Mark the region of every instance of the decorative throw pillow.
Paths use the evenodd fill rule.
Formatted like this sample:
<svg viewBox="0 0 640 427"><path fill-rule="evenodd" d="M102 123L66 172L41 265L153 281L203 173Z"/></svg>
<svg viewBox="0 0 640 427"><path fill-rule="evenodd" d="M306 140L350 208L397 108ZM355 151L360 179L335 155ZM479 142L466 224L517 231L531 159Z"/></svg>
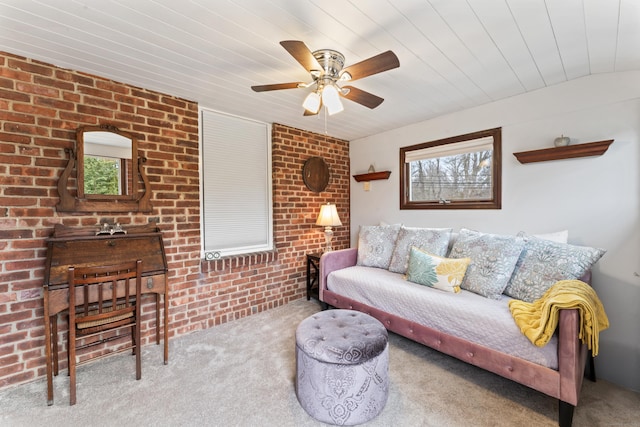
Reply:
<svg viewBox="0 0 640 427"><path fill-rule="evenodd" d="M602 249L559 243L531 236L525 236L526 243L523 251L517 263L512 278L503 293L514 298L532 302L538 299L557 281L564 280L579 279L603 256L606 251Z"/></svg>
<svg viewBox="0 0 640 427"><path fill-rule="evenodd" d="M406 272L411 247L415 246L430 253L440 256L445 256L447 252L449 239L452 229L448 228L439 229L421 228L401 227L396 242L389 267L389 271L403 274Z"/></svg>
<svg viewBox="0 0 640 427"><path fill-rule="evenodd" d="M470 258L452 259L445 258L430 254L429 253L414 246L411 246L407 271L406 273L408 281L446 291L456 293L460 292L460 285L471 261Z"/></svg>
<svg viewBox="0 0 640 427"><path fill-rule="evenodd" d="M523 237L506 235L488 234L461 228L450 254L450 258L472 258L461 286L462 288L492 299L499 299L508 283L525 243Z"/></svg>
<svg viewBox="0 0 640 427"><path fill-rule="evenodd" d="M357 265L388 269L398 234L400 229L400 225L385 225L383 226L361 226L359 234L358 244Z"/></svg>

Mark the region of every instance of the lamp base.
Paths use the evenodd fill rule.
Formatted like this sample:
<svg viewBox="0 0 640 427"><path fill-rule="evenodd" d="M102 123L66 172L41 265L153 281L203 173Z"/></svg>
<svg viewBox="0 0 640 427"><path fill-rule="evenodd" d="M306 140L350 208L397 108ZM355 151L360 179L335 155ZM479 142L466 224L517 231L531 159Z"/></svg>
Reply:
<svg viewBox="0 0 640 427"><path fill-rule="evenodd" d="M331 244L332 238L334 233L331 227L332 226L327 226L324 231L325 235L325 241L326 243L325 252L329 252L332 251L332 242Z"/></svg>

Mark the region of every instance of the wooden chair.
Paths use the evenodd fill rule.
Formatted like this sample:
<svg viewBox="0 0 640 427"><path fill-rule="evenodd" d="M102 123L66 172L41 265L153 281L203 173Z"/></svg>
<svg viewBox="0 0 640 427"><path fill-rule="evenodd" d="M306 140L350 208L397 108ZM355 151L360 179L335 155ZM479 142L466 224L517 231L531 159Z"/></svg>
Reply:
<svg viewBox="0 0 640 427"><path fill-rule="evenodd" d="M141 379L140 312L142 260L132 262L114 265L76 268L70 267L68 271L69 295L68 369L70 378L70 405L76 404L76 366L94 359L130 349L136 357L136 380ZM128 334L117 333L123 328L130 328L131 344L81 362L76 362L76 351L112 340L119 339Z"/></svg>

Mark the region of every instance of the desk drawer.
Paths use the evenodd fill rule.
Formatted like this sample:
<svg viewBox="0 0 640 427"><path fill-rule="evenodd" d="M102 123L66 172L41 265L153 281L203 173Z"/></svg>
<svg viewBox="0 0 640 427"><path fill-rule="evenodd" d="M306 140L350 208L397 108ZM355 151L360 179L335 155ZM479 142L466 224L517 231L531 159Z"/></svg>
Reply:
<svg viewBox="0 0 640 427"><path fill-rule="evenodd" d="M165 274L157 274L159 275L148 276L142 278L142 293L154 293L165 294Z"/></svg>

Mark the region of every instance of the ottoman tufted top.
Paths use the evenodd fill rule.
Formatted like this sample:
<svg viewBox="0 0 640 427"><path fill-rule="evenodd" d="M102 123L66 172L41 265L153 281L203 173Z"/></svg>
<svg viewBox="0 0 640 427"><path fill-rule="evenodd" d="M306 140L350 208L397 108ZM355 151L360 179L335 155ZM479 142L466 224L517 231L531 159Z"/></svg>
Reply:
<svg viewBox="0 0 640 427"><path fill-rule="evenodd" d="M323 362L341 364L360 364L377 356L385 349L388 339L388 333L384 326L376 319L366 314L353 310L334 309L322 311L309 317L300 323L296 331L296 345L305 353L312 358Z"/></svg>

